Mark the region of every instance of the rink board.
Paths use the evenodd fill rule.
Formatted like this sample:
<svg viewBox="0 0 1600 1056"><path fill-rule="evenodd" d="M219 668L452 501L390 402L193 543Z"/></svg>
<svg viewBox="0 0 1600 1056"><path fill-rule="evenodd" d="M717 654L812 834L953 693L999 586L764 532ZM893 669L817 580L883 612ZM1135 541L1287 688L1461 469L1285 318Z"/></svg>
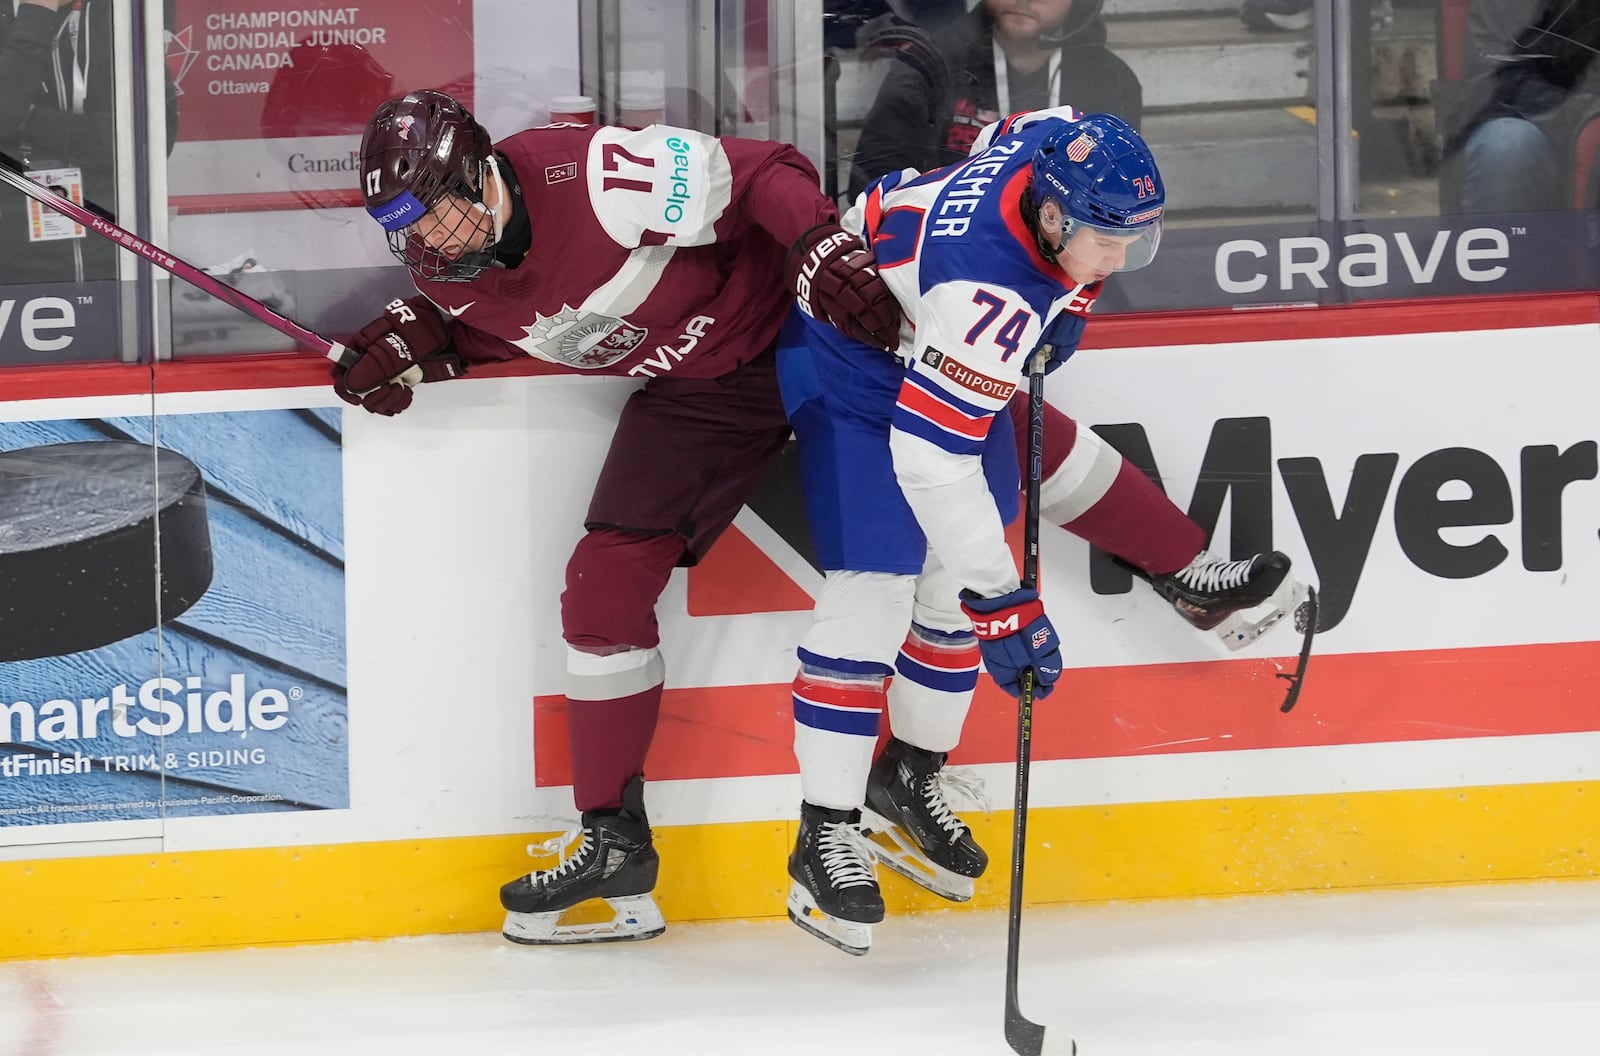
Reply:
<svg viewBox="0 0 1600 1056"><path fill-rule="evenodd" d="M1143 586L1118 585L1079 540L1048 526L1041 541L1044 594L1064 639L1067 671L1055 695L1036 709L1028 900L1052 902L1593 875L1600 643L1600 487L1590 395L1600 387L1594 297L1503 306L1499 321L1462 308L1459 333L1415 332L1438 317L1290 312L1262 339L1221 343L1196 322L1189 346L1157 346L1136 322L1102 329L1124 347L1087 350L1051 379L1051 397L1081 422L1140 450L1177 504L1212 527L1218 549L1282 548L1323 585L1328 621L1298 707L1278 712L1294 636L1282 631L1235 655L1186 626ZM0 890L25 909L0 923L0 957L317 941L498 927L497 886L534 864L523 848L569 825L558 596L590 488L630 381L532 375L511 366L422 391L415 409L391 421L344 410L339 421L343 535L325 538L268 495L250 501L284 520L273 532L342 562L343 597L329 600L263 579L304 606L276 635L344 622L342 667L316 676L343 710L317 755L274 755L238 774L241 787L269 772L293 801L297 785L348 789L346 798L267 812L185 817L180 809L67 823L0 823ZM798 797L787 686L818 578L771 509L747 510L704 567L675 575L659 606L669 683L662 724L646 773L664 861L660 901L671 920L780 916ZM0 422L183 420L212 413L323 416L338 405L315 362L288 359L251 366L178 365L147 371L18 372ZM1015 708L985 681L955 760L986 778L990 813L966 812L995 862L973 905L1004 899ZM79 690L37 681L22 689L0 662L0 707L40 709ZM256 629L242 604L224 609L207 640ZM888 878L895 905L944 908ZM150 668L105 675L138 685L161 675L154 649ZM79 745L56 724L56 740L26 749L67 753ZM176 802L180 792L156 773L156 802ZM0 758L22 754L14 729ZM33 790L6 776L13 799Z"/></svg>
<svg viewBox="0 0 1600 1056"><path fill-rule="evenodd" d="M1034 904L1594 876L1600 818L1600 782L1033 809L1031 813L1025 899ZM27 912L6 914L0 926L0 956L8 958L217 948L497 930L504 918L494 893L525 861L523 836L497 836L0 863L0 889ZM657 829L663 867L656 897L669 921L783 917L788 880L783 866L795 833L792 822L750 822ZM972 902L956 907L880 869L890 913L1003 907L1007 900L1010 812L968 817L994 859Z"/></svg>

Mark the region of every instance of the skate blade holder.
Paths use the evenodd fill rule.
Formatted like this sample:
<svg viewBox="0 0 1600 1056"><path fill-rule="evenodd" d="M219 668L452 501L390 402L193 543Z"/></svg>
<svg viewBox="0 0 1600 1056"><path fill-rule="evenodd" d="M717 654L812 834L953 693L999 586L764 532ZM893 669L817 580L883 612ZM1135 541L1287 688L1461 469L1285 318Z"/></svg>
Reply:
<svg viewBox="0 0 1600 1056"><path fill-rule="evenodd" d="M787 902L787 915L796 925L826 943L846 953L856 956L864 956L870 950L873 925L843 920L826 914L818 908L799 884L792 883Z"/></svg>
<svg viewBox="0 0 1600 1056"><path fill-rule="evenodd" d="M962 902L970 901L975 891L975 880L950 871L928 860L901 829L874 811L862 809L862 829L874 859L892 871L949 901Z"/></svg>
<svg viewBox="0 0 1600 1056"><path fill-rule="evenodd" d="M1237 651L1252 643L1271 630L1287 616L1298 609L1309 597L1307 585L1287 575L1272 595L1254 607L1234 612L1212 630L1230 651Z"/></svg>
<svg viewBox="0 0 1600 1056"><path fill-rule="evenodd" d="M528 945L553 945L631 941L653 938L665 931L664 919L650 893L640 895L590 899L562 911L546 913L508 913L501 933L510 941Z"/></svg>

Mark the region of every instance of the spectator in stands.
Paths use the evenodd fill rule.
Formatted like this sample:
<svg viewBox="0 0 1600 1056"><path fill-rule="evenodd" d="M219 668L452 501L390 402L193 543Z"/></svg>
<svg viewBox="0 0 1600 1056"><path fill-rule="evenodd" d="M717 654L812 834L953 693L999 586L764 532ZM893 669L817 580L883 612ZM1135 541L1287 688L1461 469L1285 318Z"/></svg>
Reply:
<svg viewBox="0 0 1600 1056"><path fill-rule="evenodd" d="M1006 114L1067 104L1087 112L1112 112L1136 127L1142 119L1142 86L1130 66L1108 48L1102 0L984 0L964 17L933 26L926 40L934 54L920 55L914 46L897 45L908 61L896 62L890 69L865 120L851 169L849 193L853 196L879 175L907 167L926 171L964 158L981 127Z"/></svg>
<svg viewBox="0 0 1600 1056"><path fill-rule="evenodd" d="M55 171L61 187L77 180L84 198L109 209L115 202L114 78L112 25L114 0L0 0L0 150L21 162L27 171ZM0 284L114 278L115 252L109 241L91 236L37 242L29 237L27 198L7 188L0 195ZM175 88L169 83L167 125L169 150L177 121Z"/></svg>
<svg viewBox="0 0 1600 1056"><path fill-rule="evenodd" d="M1574 199L1575 147L1582 128L1600 118L1600 66L1593 62L1600 44L1600 12L1595 5L1567 0L1477 0L1469 10L1459 103L1444 119L1446 173L1441 182L1443 211L1468 213L1536 211L1595 205L1585 189Z"/></svg>

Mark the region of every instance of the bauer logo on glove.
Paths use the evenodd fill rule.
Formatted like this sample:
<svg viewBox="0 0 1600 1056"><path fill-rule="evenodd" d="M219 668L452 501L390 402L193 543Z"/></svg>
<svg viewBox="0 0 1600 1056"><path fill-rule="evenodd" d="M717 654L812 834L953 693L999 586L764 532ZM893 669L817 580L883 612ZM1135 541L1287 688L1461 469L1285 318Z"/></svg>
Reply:
<svg viewBox="0 0 1600 1056"><path fill-rule="evenodd" d="M342 400L376 414L392 417L411 406L415 385L459 377L465 373L463 359L453 350L450 333L438 310L421 296L389 302L383 314L363 328L350 342L351 349L361 354L349 370L335 369L333 377L335 391Z"/></svg>
<svg viewBox="0 0 1600 1056"><path fill-rule="evenodd" d="M813 319L830 324L845 335L881 349L892 350L898 347L902 315L900 306L877 271L872 255L860 238L834 223L824 223L810 229L791 248L785 268L786 278L801 310Z"/></svg>
<svg viewBox="0 0 1600 1056"><path fill-rule="evenodd" d="M398 356L409 362L413 360L410 348L399 334L391 331L384 336L384 340L392 347Z"/></svg>

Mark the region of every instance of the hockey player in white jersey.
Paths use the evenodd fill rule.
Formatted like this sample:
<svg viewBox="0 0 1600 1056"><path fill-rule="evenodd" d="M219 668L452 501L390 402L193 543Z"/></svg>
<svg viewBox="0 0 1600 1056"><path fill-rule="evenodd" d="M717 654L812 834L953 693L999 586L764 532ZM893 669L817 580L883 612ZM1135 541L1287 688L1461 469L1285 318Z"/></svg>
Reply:
<svg viewBox="0 0 1600 1056"><path fill-rule="evenodd" d="M873 867L876 859L951 900L969 899L988 858L946 800L944 760L957 745L982 663L997 683L1016 696L1025 670L1034 670L1037 698L1047 697L1062 669L1058 638L1036 591L1023 589L1003 531L1019 508L1017 449L1007 407L1034 349L1048 344L1056 367L1074 352L1103 279L1150 263L1160 245L1164 191L1153 157L1137 133L1118 117L1060 108L1012 117L985 130L967 161L925 175L909 170L884 176L868 187L841 224L871 244L880 273L906 312L898 358L862 356L860 346L827 326L796 314L779 340L779 381L799 445L809 518L826 579L801 648L792 697L803 798L799 836L789 860L791 920L848 953L864 954L884 909ZM1289 559L1276 552L1230 563L1202 553L1175 573L1145 577L1195 625L1210 628L1273 595L1288 580ZM1093 459L1094 438L1078 433L1079 458L1050 476L1042 493L1047 514L1070 509L1098 486L1102 462L1122 473L1120 456ZM880 717L887 707L892 738L874 761ZM886 833L892 845L867 840L868 832Z"/></svg>

